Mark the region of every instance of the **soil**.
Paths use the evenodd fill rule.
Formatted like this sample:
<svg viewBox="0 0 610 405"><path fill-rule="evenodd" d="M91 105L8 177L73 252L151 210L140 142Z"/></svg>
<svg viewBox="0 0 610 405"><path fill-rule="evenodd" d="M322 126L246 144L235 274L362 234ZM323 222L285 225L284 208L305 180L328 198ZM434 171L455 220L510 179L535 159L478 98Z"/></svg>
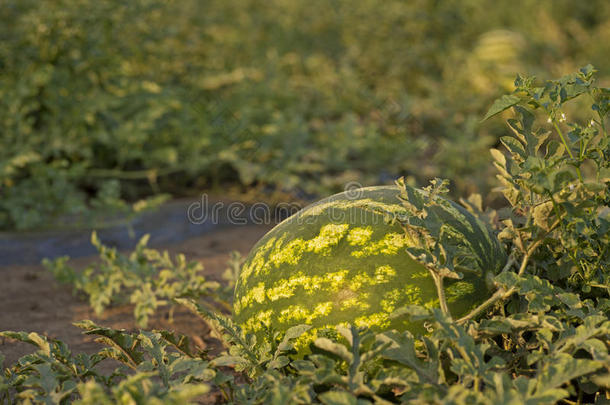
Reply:
<svg viewBox="0 0 610 405"><path fill-rule="evenodd" d="M82 334L80 329L71 324L76 321L90 319L99 325L118 329L137 330L133 318L133 308L130 304L110 308L100 316L96 316L83 297L73 295L71 287L58 284L50 273L41 265L14 265L0 267L0 277L2 284L0 291L0 330L25 331L32 331L67 343L73 353L85 352L91 354L97 352L102 346L94 341L93 337ZM168 251L172 254L184 253L188 260L197 260L204 265L204 273L208 279L221 281L221 275L227 267L230 252L236 250L245 255L255 243L259 239L269 230L271 226L253 225L245 225L219 229L205 235L185 240L178 243L155 248ZM208 350L213 354L221 350L220 343L209 336L209 330L205 323L187 310L176 307L173 316L173 322L169 322L169 308L161 309L149 322L148 329L162 329L173 330L189 336L196 347ZM0 351L5 357L4 366L10 366L20 357L33 351L33 347L27 344L0 338ZM77 269L82 269L95 260L95 256L72 259L68 264ZM111 371L117 366L110 360L106 360L100 366L100 371Z"/></svg>

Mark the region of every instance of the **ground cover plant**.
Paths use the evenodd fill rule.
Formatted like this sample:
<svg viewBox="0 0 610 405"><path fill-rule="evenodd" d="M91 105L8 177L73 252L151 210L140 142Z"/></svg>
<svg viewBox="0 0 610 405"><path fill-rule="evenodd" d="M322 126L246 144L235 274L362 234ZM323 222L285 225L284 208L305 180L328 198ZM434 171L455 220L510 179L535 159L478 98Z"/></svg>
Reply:
<svg viewBox="0 0 610 405"><path fill-rule="evenodd" d="M356 180L365 185L388 184L401 175L421 184L434 177L451 177L454 197L478 190L485 196L494 178L485 153L504 131L499 120L480 127L479 119L493 99L512 87L513 72L526 71L553 78L592 61L608 80L610 45L610 4L604 0L576 2L564 0L523 1L517 7L509 0L435 1L331 1L260 2L251 0L176 1L156 0L119 1L73 0L40 0L3 0L0 12L0 229L30 229L74 225L107 225L109 212L122 215L136 214L153 194L190 195L225 185L246 186L264 196L280 191L296 198L321 197L340 190L346 182Z"/></svg>
<svg viewBox="0 0 610 405"><path fill-rule="evenodd" d="M218 392L218 402L242 404L320 403L327 404L409 403L494 404L607 403L610 399L610 192L610 138L607 132L610 90L596 85L594 68L588 66L571 75L541 83L530 77L517 77L514 92L495 101L486 116L507 115L512 134L502 138L503 148L491 150L502 191L509 205L502 210L482 210L480 195L472 195L462 203L499 233L509 255L503 269L494 278L495 292L488 300L460 319L451 318L448 311L411 305L399 309L392 314L428 322L426 335L392 332L377 333L351 325L338 327L336 335L315 339L310 356L294 357L294 341L310 328L306 325L295 326L283 334L268 328L265 340L243 332L229 317L213 307L214 300L181 298L179 292L165 296L207 320L227 351L213 358L193 350L185 337L169 331L116 331L85 321L75 324L107 346L94 355L75 355L60 342L27 332L1 332L0 336L31 343L37 351L6 367L0 377L0 399L48 403L176 403L209 399L207 392ZM416 204L404 203L409 214L392 218L421 241L413 253L425 256L428 263L444 275L451 270L451 249L442 249L442 227L421 227L413 218L434 222L433 199L422 199ZM150 258L134 255L106 275L129 278L126 271L143 267ZM95 365L105 358L116 359L122 366L110 375L99 375ZM590 115L576 118L569 113L574 102L589 106ZM434 194L446 194L446 182L438 180L429 187ZM396 182L406 195L410 188L402 181ZM59 270L66 264L60 261L48 265Z"/></svg>
<svg viewBox="0 0 610 405"><path fill-rule="evenodd" d="M98 251L100 259L99 265L92 265L81 272L77 272L66 263L70 257L65 256L51 261L44 259L43 263L53 274L57 281L73 285L75 293L81 293L86 296L91 307L97 314L101 314L108 306L126 301L134 304L134 317L137 325L143 328L147 327L148 319L159 307L173 303L172 299L185 297L196 298L212 295L226 300L227 289L231 289L231 283L222 290L218 282L206 280L200 273L202 269L201 264L196 262L186 262L184 255L177 255L174 261L167 252L161 252L147 247L148 234L141 238L132 253L128 256L117 252L116 248L110 248L102 244L94 231L91 241Z"/></svg>

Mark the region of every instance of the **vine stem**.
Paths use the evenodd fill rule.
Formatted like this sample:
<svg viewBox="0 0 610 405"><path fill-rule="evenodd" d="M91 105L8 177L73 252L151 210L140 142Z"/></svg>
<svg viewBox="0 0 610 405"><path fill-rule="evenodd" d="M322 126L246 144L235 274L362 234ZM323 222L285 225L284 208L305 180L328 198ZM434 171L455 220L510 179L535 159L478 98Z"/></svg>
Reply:
<svg viewBox="0 0 610 405"><path fill-rule="evenodd" d="M513 286L507 290L500 288L487 300L474 309L469 313L463 317L457 320L457 324L462 324L474 318L496 302L500 300L504 300L510 297L517 289L517 288ZM520 276L523 274L531 257L535 250L542 242L543 238L539 239L531 245L524 256L517 274ZM508 270L515 262L514 258L510 256L503 270L503 272Z"/></svg>
<svg viewBox="0 0 610 405"><path fill-rule="evenodd" d="M509 298L517 289L514 286L507 290L499 288L490 298L474 309L468 314L457 320L457 324L462 324L475 317L497 301ZM545 237L557 228L561 223L562 218L558 218L549 229L544 236L536 240L526 251L517 274L520 276L524 273L531 257L540 244L544 241ZM502 272L507 271L514 263L514 259L511 254Z"/></svg>
<svg viewBox="0 0 610 405"><path fill-rule="evenodd" d="M574 156L559 126L554 118L553 117L552 122L554 127L558 133L571 159L574 159ZM579 168L580 167L576 167L576 171L579 179L582 182L584 182L582 175Z"/></svg>
<svg viewBox="0 0 610 405"><path fill-rule="evenodd" d="M451 317L451 315L446 301L445 292L443 286L443 276L439 275L437 272L430 270L436 286L439 299L439 302L441 310L447 316Z"/></svg>

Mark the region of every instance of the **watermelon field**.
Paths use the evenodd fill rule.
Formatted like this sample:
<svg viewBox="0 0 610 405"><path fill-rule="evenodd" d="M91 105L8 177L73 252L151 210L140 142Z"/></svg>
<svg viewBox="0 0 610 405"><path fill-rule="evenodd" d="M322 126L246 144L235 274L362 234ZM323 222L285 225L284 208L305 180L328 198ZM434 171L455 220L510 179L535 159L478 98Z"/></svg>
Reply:
<svg viewBox="0 0 610 405"><path fill-rule="evenodd" d="M610 404L610 2L555 0L379 1L132 0L0 0L0 404L324 404L328 405L461 404Z"/></svg>

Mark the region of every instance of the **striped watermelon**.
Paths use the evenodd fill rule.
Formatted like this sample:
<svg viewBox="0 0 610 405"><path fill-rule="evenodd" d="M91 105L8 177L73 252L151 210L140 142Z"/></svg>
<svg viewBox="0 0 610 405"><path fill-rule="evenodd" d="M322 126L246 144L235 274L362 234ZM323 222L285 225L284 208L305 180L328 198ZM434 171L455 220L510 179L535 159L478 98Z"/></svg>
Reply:
<svg viewBox="0 0 610 405"><path fill-rule="evenodd" d="M256 244L246 259L235 287L233 308L235 321L247 331L257 333L267 324L280 331L299 324L313 325L311 332L345 322L380 330L391 329L421 331L421 325L410 324L403 319L390 319L389 315L400 306L412 304L434 307L439 305L435 284L429 272L423 265L412 259L406 251L408 240L399 224L387 224L381 212L407 213L398 198L400 190L394 186L381 186L358 189L334 195L307 207L277 225ZM461 280L445 279L444 284L447 302L453 316L460 316L489 297L490 291L484 272L498 273L505 261L505 254L498 241L481 222L463 208L440 197L438 208L441 218L465 239L476 253L479 270L475 272L465 272Z"/></svg>

